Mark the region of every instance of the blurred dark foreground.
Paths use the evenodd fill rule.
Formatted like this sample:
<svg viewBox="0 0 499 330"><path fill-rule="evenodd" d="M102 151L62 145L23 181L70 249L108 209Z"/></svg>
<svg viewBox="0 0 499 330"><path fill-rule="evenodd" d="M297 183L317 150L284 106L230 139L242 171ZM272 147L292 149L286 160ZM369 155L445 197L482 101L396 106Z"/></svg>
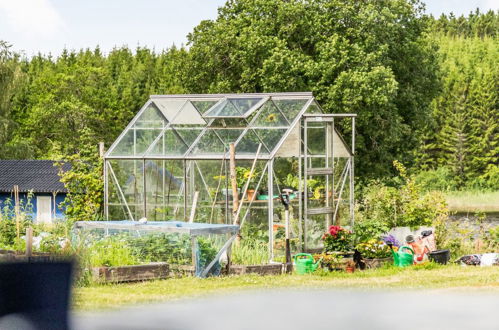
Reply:
<svg viewBox="0 0 499 330"><path fill-rule="evenodd" d="M329 329L355 329L384 330L401 329L405 330L418 329L450 329L454 330L465 329L499 329L499 294L448 293L442 290L424 291L366 291L354 290L285 289L234 293L228 295L177 301L126 308L121 310L74 314L73 323L75 330L154 329L230 330L243 329L247 330L270 329L275 330L308 329L312 330Z"/></svg>
<svg viewBox="0 0 499 330"><path fill-rule="evenodd" d="M0 330L65 330L69 328L68 314L70 303L71 282L73 265L71 261L61 261L59 262L16 262L0 263Z"/></svg>

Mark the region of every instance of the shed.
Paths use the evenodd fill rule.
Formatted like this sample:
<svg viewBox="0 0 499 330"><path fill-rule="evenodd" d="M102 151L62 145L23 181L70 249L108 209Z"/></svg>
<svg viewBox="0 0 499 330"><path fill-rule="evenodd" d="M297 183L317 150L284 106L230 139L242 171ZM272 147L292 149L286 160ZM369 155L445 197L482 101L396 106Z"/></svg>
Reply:
<svg viewBox="0 0 499 330"><path fill-rule="evenodd" d="M57 219L64 218L64 210L63 203L66 197L67 191L64 185L60 180L59 169L52 160L0 160L0 208L4 209L6 207L13 210L14 206L14 186L18 185L21 210L23 211L37 223L50 223ZM67 170L71 167L67 164L63 164L63 170Z"/></svg>

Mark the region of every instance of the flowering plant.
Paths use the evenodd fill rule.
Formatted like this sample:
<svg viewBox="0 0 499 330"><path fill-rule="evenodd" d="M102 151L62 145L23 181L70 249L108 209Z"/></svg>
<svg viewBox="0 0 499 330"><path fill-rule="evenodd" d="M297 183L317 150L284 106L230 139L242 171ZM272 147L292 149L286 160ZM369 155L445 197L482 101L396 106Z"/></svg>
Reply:
<svg viewBox="0 0 499 330"><path fill-rule="evenodd" d="M352 232L340 226L330 226L328 232L325 233L322 238L324 242L324 250L327 252L346 252L351 249L352 241Z"/></svg>
<svg viewBox="0 0 499 330"><path fill-rule="evenodd" d="M401 245L397 239L392 235L391 234L389 235L383 236L382 239L383 242L388 245L390 242L393 247L400 247Z"/></svg>
<svg viewBox="0 0 499 330"><path fill-rule="evenodd" d="M360 243L356 245L356 250L360 252L363 258L371 259L372 258L385 258L390 256L391 254L389 246L385 242L374 239L371 239L366 242Z"/></svg>

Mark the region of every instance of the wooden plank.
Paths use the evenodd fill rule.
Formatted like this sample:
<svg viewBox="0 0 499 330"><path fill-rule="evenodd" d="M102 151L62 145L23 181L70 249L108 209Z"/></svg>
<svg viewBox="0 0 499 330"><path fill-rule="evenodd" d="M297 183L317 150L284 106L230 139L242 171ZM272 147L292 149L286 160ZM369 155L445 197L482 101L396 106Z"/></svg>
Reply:
<svg viewBox="0 0 499 330"><path fill-rule="evenodd" d="M92 269L92 272L94 279L100 282L123 282L140 281L156 279L163 279L169 277L169 265L166 263L150 263L152 264L124 266L110 267L97 267Z"/></svg>
<svg viewBox="0 0 499 330"><path fill-rule="evenodd" d="M32 252L33 236L33 229L30 225L26 230L26 255L28 258L32 256Z"/></svg>
<svg viewBox="0 0 499 330"><path fill-rule="evenodd" d="M311 168L307 169L307 175L332 175L333 173L333 168Z"/></svg>
<svg viewBox="0 0 499 330"><path fill-rule="evenodd" d="M234 275L254 274L265 275L278 275L282 274L283 268L283 264L266 264L264 265L231 265L230 267L229 274Z"/></svg>
<svg viewBox="0 0 499 330"><path fill-rule="evenodd" d="M324 207L320 208L310 208L307 210L307 214L310 215L330 214L332 214L334 213L334 208L332 207Z"/></svg>
<svg viewBox="0 0 499 330"><path fill-rule="evenodd" d="M193 198L193 199L190 216L189 219L189 223L193 223L194 221L195 214L197 205L197 201L199 196L199 191L195 191Z"/></svg>

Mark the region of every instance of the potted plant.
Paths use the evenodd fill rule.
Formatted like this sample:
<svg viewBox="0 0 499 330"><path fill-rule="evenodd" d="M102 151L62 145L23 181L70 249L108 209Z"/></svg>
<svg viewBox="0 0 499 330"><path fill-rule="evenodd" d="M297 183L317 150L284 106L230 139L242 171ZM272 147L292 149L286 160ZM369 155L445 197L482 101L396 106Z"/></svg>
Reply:
<svg viewBox="0 0 499 330"><path fill-rule="evenodd" d="M361 255L365 263L368 268L377 268L387 262L391 261L391 252L389 247L384 241L376 239L371 239L367 241L360 243L356 245L356 249Z"/></svg>
<svg viewBox="0 0 499 330"><path fill-rule="evenodd" d="M345 264L345 271L348 273L353 273L355 270L355 262L352 260L348 260Z"/></svg>
<svg viewBox="0 0 499 330"><path fill-rule="evenodd" d="M321 259L321 267L327 269L331 271L335 271L342 270L343 258L343 256L336 254L319 253L313 255L314 259L314 263Z"/></svg>
<svg viewBox="0 0 499 330"><path fill-rule="evenodd" d="M352 232L340 226L330 226L328 231L322 237L324 244L324 251L327 253L338 253L344 256L349 256L353 253L351 252L352 246Z"/></svg>
<svg viewBox="0 0 499 330"><path fill-rule="evenodd" d="M252 174L251 169L244 167L236 167L236 177L237 185L239 189L244 189L245 186L249 179L249 184L246 193L247 200L252 201L255 197L255 192L253 179L258 176L258 174L255 170Z"/></svg>

